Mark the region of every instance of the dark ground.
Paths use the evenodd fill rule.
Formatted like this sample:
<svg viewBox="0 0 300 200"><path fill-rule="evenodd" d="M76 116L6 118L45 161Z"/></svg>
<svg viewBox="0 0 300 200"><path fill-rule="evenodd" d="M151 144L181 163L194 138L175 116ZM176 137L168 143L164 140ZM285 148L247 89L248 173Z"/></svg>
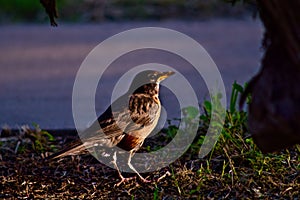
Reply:
<svg viewBox="0 0 300 200"><path fill-rule="evenodd" d="M43 153L31 144L29 137L19 134L12 134L1 138L0 177L0 198L7 199L121 199L222 199L299 199L300 179L299 148L293 148L272 154L264 155L250 142L246 139L242 141L243 147L240 152L236 146L237 140L233 139L228 140L221 136L218 143L212 152L202 160L197 157L196 141L186 153L170 165L154 172L141 174L152 182L144 183L134 174L122 173L126 177L136 177L136 178L119 186L114 185L120 181L117 171L100 163L90 155L68 157L61 160L55 160L48 162L43 161L43 157L55 149L44 148ZM56 141L50 143L60 150L64 144L76 139L75 132L69 132L63 137L59 136L62 132L50 132L56 137ZM167 135L162 132L163 139L147 140L140 151L148 151L147 147L165 146ZM43 147L48 147L46 141Z"/></svg>

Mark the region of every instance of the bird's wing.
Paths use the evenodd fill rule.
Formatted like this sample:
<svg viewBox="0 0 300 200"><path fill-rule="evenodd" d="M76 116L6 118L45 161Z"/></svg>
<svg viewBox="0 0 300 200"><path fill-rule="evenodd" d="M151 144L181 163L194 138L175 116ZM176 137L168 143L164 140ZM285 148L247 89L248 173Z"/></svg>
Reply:
<svg viewBox="0 0 300 200"><path fill-rule="evenodd" d="M145 95L140 94L130 95L125 94L116 100L112 105L108 107L106 111L101 115L98 118L89 128L85 130L83 135L87 138L100 134L106 133L102 137L107 138L114 137L125 132L129 132L141 128L149 123L151 123L154 117L155 112L157 109L157 107L149 107L150 101L151 98Z"/></svg>
<svg viewBox="0 0 300 200"><path fill-rule="evenodd" d="M122 129L119 128L115 122L114 115L112 112L112 108L110 105L105 112L101 115L98 118L92 125L83 132L79 134L81 139L76 140L68 145L60 151L49 156L44 160L49 160L63 157L65 156L82 154L87 152L87 149L91 148L96 145L100 145L113 146L117 144L121 140L124 135ZM119 104L119 115L117 111L115 116L119 116L126 107ZM123 98L125 97L120 97Z"/></svg>
<svg viewBox="0 0 300 200"><path fill-rule="evenodd" d="M87 129L80 135L83 141L92 144L97 142L102 143L106 140L106 145L111 146L115 145L123 138L125 134L130 134L147 126L152 125L156 126L156 122L154 122L160 112L159 104L153 103L154 101L148 96L141 94L136 94L134 95L124 95L118 99ZM152 129L155 127L149 127Z"/></svg>
<svg viewBox="0 0 300 200"><path fill-rule="evenodd" d="M80 134L80 139L71 144L61 151L54 154L50 156L50 159L55 158L63 157L69 155L74 155L79 154L87 151L85 150L97 146L106 146L108 147L117 145L122 139L126 134L136 133L136 131L141 129L150 124L157 125L153 121L156 117L159 107L158 103L151 106L147 104L152 103L150 99L145 96L137 95L123 95L110 106L90 127ZM146 138L153 128L154 127L149 127L150 131L146 131L148 135L137 135L136 137ZM139 103L134 104L135 100ZM135 108L131 106L140 106Z"/></svg>
<svg viewBox="0 0 300 200"><path fill-rule="evenodd" d="M130 118L130 112L128 112L128 95L124 95L119 98L110 106L109 106L103 114L99 116L97 120L88 128L83 132L80 136L87 139L96 137L100 139L108 139L122 135L125 129L131 121Z"/></svg>

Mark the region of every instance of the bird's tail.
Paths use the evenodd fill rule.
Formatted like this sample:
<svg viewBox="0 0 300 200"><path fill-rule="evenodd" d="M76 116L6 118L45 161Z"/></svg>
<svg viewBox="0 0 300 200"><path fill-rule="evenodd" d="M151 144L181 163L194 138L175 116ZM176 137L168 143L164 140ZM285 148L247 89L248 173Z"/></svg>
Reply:
<svg viewBox="0 0 300 200"><path fill-rule="evenodd" d="M85 145L80 141L78 140L73 143L72 143L68 146L62 150L55 153L49 156L44 159L45 161L49 161L55 159L61 158L67 156L75 155L79 155L80 154L86 150Z"/></svg>

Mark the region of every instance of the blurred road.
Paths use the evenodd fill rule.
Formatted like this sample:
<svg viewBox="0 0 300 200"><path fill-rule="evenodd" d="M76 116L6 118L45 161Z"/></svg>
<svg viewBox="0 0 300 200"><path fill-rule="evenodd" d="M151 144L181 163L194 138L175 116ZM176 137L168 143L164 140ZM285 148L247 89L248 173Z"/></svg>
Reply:
<svg viewBox="0 0 300 200"><path fill-rule="evenodd" d="M150 26L170 28L188 35L203 45L218 66L225 84L227 93L227 100L230 96L231 85L235 79L240 83L246 82L257 72L261 55L260 44L263 30L259 21L245 20L228 20L194 21L175 21L104 23L97 25L68 25L61 23L56 29L45 25L22 25L0 26L0 127L6 124L13 128L19 125L37 123L43 128L57 129L62 128L74 128L72 113L72 89L76 74L83 60L94 47L107 38L122 31L133 28ZM103 112L109 104L112 90L114 85L121 75L134 66L144 63L153 62L166 64L180 70L192 84L198 96L200 102L209 96L203 82L188 65L185 60L175 59L174 55L147 50L142 52L131 53L122 57L112 64L106 72L99 86L96 99L96 109L98 113ZM168 118L180 117L180 112L171 108L173 103L177 105L172 96L168 90L163 87L163 103L167 104Z"/></svg>

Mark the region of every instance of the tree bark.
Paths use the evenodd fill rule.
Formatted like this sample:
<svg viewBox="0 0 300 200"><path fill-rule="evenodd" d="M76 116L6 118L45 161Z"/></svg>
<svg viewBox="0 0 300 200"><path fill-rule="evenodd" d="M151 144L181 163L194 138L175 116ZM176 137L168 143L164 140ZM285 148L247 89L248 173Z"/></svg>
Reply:
<svg viewBox="0 0 300 200"><path fill-rule="evenodd" d="M249 116L248 120L249 130L259 148L264 152L270 152L279 150L296 144L300 144L300 0L294 0L283 1L279 0L257 0L257 4L261 19L265 27L265 33L263 43L265 49L265 53L262 60L260 72L250 81L245 93L241 99L241 104L248 92L252 94L252 98L248 108L249 112Z"/></svg>

